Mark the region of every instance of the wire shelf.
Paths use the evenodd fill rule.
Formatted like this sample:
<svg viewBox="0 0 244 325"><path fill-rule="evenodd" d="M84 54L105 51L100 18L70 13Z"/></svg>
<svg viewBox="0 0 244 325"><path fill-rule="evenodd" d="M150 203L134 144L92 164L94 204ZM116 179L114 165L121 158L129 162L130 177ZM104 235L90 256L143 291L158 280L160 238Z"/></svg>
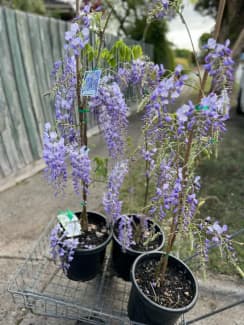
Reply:
<svg viewBox="0 0 244 325"><path fill-rule="evenodd" d="M130 290L130 283L124 281L113 275L109 266L109 257L105 258L102 272L97 275L95 279L85 282L77 282L70 280L64 275L63 271L57 268L51 259L49 253L49 237L50 231L56 221L54 219L48 226L24 264L19 269L10 283L8 290L12 295L15 303L21 307L31 310L34 314L43 315L66 319L83 321L89 324L111 324L115 325L120 324L132 324L127 317L127 312L128 294Z"/></svg>
<svg viewBox="0 0 244 325"><path fill-rule="evenodd" d="M27 259L17 272L9 285L8 289L17 305L28 309L35 314L84 322L87 324L103 324L120 325L139 324L134 322L132 323L127 316L127 306L131 284L115 276L110 266L110 259L108 255L105 259L102 272L96 276L93 280L85 282L78 282L70 280L65 276L62 270L58 269L50 258L49 249L49 236L51 229L55 223L55 218L48 226Z"/></svg>
<svg viewBox="0 0 244 325"><path fill-rule="evenodd" d="M109 256L106 257L103 266L103 270L93 280L85 282L78 282L70 280L65 276L62 270L58 269L50 258L49 249L49 234L57 219L54 219L48 226L39 240L31 253L24 263L17 271L10 283L8 290L12 294L14 301L18 306L26 308L35 314L83 322L86 324L139 325L138 323L131 322L127 316L127 306L131 284L117 277L110 266L110 260ZM187 324L183 314L179 324Z"/></svg>

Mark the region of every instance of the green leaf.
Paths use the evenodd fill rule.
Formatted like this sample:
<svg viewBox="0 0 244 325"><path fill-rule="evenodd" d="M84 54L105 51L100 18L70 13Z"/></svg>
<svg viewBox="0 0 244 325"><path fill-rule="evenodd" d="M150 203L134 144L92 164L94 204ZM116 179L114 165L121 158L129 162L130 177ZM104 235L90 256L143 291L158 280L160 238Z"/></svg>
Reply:
<svg viewBox="0 0 244 325"><path fill-rule="evenodd" d="M106 179L108 174L108 158L96 157L94 157L95 167L95 175L104 179Z"/></svg>
<svg viewBox="0 0 244 325"><path fill-rule="evenodd" d="M143 56L143 52L141 47L142 46L136 45L132 47L132 54L134 59L137 59Z"/></svg>

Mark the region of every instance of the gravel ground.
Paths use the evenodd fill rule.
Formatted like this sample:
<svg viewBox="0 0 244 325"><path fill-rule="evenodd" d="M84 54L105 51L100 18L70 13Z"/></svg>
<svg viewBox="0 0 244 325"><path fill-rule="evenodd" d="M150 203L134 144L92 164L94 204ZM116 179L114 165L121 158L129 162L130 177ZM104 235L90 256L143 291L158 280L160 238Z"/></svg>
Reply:
<svg viewBox="0 0 244 325"><path fill-rule="evenodd" d="M49 220L55 216L58 210L68 208L75 210L80 208L76 198L73 194L70 186L68 186L65 198L54 198L52 189L47 184L41 172L10 189L0 193L0 210L1 212L0 223L1 234L0 239L0 324L7 325L38 325L51 324L49 325L76 324L73 321L36 316L24 309L20 309L12 300L10 295L7 291L8 282L18 267L23 261L46 226ZM200 295L199 300L193 310L186 315L187 321L201 315L215 310L226 305L239 300L244 299L244 284L240 280L225 276L210 275L205 282L200 281ZM244 309L242 304L207 319L195 323L201 325L207 324L212 325L244 325ZM92 190L89 202L89 208L93 210L99 210L103 190L103 186ZM106 153L100 135L91 137L90 142L95 156L100 155L106 155ZM131 118L133 122L130 130L130 134L134 139L138 139L138 132L140 128L140 124L135 116Z"/></svg>

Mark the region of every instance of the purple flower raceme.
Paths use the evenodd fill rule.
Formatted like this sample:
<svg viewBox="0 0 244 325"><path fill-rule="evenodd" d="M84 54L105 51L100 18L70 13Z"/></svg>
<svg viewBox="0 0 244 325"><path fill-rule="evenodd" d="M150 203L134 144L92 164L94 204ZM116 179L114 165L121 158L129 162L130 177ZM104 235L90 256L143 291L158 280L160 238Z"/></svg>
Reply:
<svg viewBox="0 0 244 325"><path fill-rule="evenodd" d="M119 234L118 238L123 247L128 248L133 244L135 244L134 240L133 239L133 231L132 218L126 215L121 215L120 218L118 227L119 233Z"/></svg>
<svg viewBox="0 0 244 325"><path fill-rule="evenodd" d="M221 250L226 253L227 258L231 258L233 261L237 261L235 249L233 247L231 238L228 234L228 229L227 225L220 225L219 221L216 221L212 223L211 219L212 218L208 216L204 221L199 224L199 228L204 236L205 238L205 242L203 254L204 256L206 261L208 261L208 253L210 248L216 245L217 246L221 247Z"/></svg>
<svg viewBox="0 0 244 325"><path fill-rule="evenodd" d="M83 185L86 192L88 191L88 187L91 181L91 160L90 160L88 155L89 149L84 146L80 148L77 144L76 146L69 147L69 151L70 163L72 167L72 179L74 190L77 195L81 195L83 190Z"/></svg>
<svg viewBox="0 0 244 325"><path fill-rule="evenodd" d="M143 159L149 163L148 170L146 170L146 175L149 177L151 173L152 173L155 168L155 161L154 157L157 152L157 148L152 147L153 148L148 149L142 148L141 153ZM149 147L151 147L149 143L148 146Z"/></svg>
<svg viewBox="0 0 244 325"><path fill-rule="evenodd" d="M209 95L202 98L200 102L200 106L207 109L200 109L198 112L195 108L195 105L190 101L186 104L182 105L176 112L177 120L177 135L183 139L187 137L188 132L193 130L195 139L198 139L201 143L201 139L210 135L215 132L219 133L217 134L219 139L226 130L226 126L225 125L226 121L229 117L229 98L227 93L224 89L218 97L215 93L210 93Z"/></svg>
<svg viewBox="0 0 244 325"><path fill-rule="evenodd" d="M119 196L120 189L123 183L125 175L128 173L128 160L126 160L122 161L116 162L113 168L110 173L108 181L107 190L103 198L103 203L104 209L108 218L109 218L109 223L113 224L120 218L121 214L122 205L122 201L120 201Z"/></svg>
<svg viewBox="0 0 244 325"><path fill-rule="evenodd" d="M67 181L67 166L65 160L66 152L66 148L64 142L64 138L59 138L56 132L52 131L50 123L46 123L44 128L43 145L43 158L47 166L44 171L47 178L48 182L52 184L55 190L56 195L60 190L63 191Z"/></svg>
<svg viewBox="0 0 244 325"><path fill-rule="evenodd" d="M78 18L81 22L80 26L77 22L72 23L70 27L70 30L65 33L65 38L66 42L65 46L65 50L70 51L76 56L80 56L80 51L88 44L89 40L89 34L90 20L88 14L89 8L87 7L86 6L81 14L82 15Z"/></svg>
<svg viewBox="0 0 244 325"><path fill-rule="evenodd" d="M127 116L128 114L128 107L125 102L125 98L121 92L120 88L116 82L106 83L107 80L102 80L106 82L104 82L100 85L97 96L91 97L89 102L89 106L92 112L97 116L99 125L104 135L110 157L114 159L121 157L123 157L125 148L125 138L127 134L128 122Z"/></svg>
<svg viewBox="0 0 244 325"><path fill-rule="evenodd" d="M154 89L148 99L148 101L145 107L145 113L143 118L144 122L144 129L146 130L147 138L150 138L151 143L157 143L155 142L160 141L169 135L169 131L173 131L173 127L171 114L168 113L168 104L174 103L175 99L179 97L183 89L184 82L187 78L186 74L181 76L182 66L178 65L175 69L174 73L169 77L167 77L160 81Z"/></svg>
<svg viewBox="0 0 244 325"><path fill-rule="evenodd" d="M75 131L74 127L75 121L75 109L76 87L76 68L75 57L66 55L64 59L63 66L63 71L59 63L55 66L59 69L57 70L53 69L57 72L53 76L55 83L55 88L56 92L55 97L55 115L59 130L61 134L64 138L66 142L73 142L75 137Z"/></svg>
<svg viewBox="0 0 244 325"><path fill-rule="evenodd" d="M66 238L66 233L63 229L60 224L58 224L52 229L50 237L50 243L52 259L57 263L59 263L59 266L65 271L63 272L67 272L74 257L75 250L79 244L79 240L76 238ZM57 261L59 258L59 262Z"/></svg>
<svg viewBox="0 0 244 325"><path fill-rule="evenodd" d="M151 7L149 11L148 20L149 22L154 19L161 19L167 16L168 16L168 18L172 17L173 13L174 12L172 11L179 10L182 5L182 0L153 0L150 7Z"/></svg>
<svg viewBox="0 0 244 325"><path fill-rule="evenodd" d="M234 63L233 59L231 57L231 51L229 47L231 41L227 40L224 44L217 43L214 39L210 38L207 43L202 47L209 51L205 59L205 63L204 67L205 69L213 79L213 91L220 93L224 89L230 90L233 83L234 77L233 75L234 69L233 67Z"/></svg>
<svg viewBox="0 0 244 325"><path fill-rule="evenodd" d="M159 19L163 18L168 15L169 6L170 2L169 0L153 0L152 3L151 8L151 12L149 13L149 17L152 16L154 18Z"/></svg>
<svg viewBox="0 0 244 325"><path fill-rule="evenodd" d="M182 226L184 231L187 231L196 212L198 204L198 201L196 197L196 192L200 190L199 177L188 176L187 181L187 186L183 179L183 168L178 166L175 161L176 153L171 153L168 158L164 157L161 161L160 165L156 173L157 182L151 206L150 213L152 217L157 218L161 221L167 216L174 216L175 220Z"/></svg>
<svg viewBox="0 0 244 325"><path fill-rule="evenodd" d="M147 93L155 87L162 78L165 71L162 64L156 65L152 62L141 59L137 59L132 61L132 62L127 64L123 68L119 68L116 79L122 90L124 90L129 87L134 86L138 89L141 95L143 95Z"/></svg>

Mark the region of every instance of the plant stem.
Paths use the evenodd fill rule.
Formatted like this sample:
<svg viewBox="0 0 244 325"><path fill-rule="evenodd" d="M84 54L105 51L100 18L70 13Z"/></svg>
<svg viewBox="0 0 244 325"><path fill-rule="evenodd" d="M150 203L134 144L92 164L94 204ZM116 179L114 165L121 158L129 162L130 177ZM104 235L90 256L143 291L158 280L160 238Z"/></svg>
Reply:
<svg viewBox="0 0 244 325"><path fill-rule="evenodd" d="M219 3L218 10L217 14L215 27L213 37L217 42L219 35L222 22L224 11L226 3L226 0L220 0ZM208 73L205 69L203 77L202 82L201 88L204 90L208 75ZM201 97L201 92L199 92L198 97L198 102L200 101Z"/></svg>
<svg viewBox="0 0 244 325"><path fill-rule="evenodd" d="M160 284L162 285L163 282L165 277L165 273L168 265L168 255L172 250L175 242L179 221L179 216L173 216L171 225L170 232L166 249L166 255L162 256L160 262ZM194 129L192 129L189 134L189 136L185 155L183 164L182 175L182 191L183 191L186 185L187 179L187 172L188 164L191 152L192 145L194 132ZM180 214L183 207L184 199L183 192L181 192L180 199L179 210Z"/></svg>
<svg viewBox="0 0 244 325"><path fill-rule="evenodd" d="M204 89L202 87L202 82L200 66L197 58L197 54L195 48L190 31L187 23L184 17L180 11L177 11L182 21L186 28L191 44L195 61L197 66L199 82L200 82L200 91L203 96L204 96Z"/></svg>
<svg viewBox="0 0 244 325"><path fill-rule="evenodd" d="M77 55L75 56L76 60L76 74L77 82L76 86L77 100L79 118L80 134L80 143L81 147L85 145L87 148L87 138L86 123L84 123L84 113L79 110L86 105L85 100L81 101L81 93L80 95L81 87L81 82L80 61L80 57L81 56ZM88 223L86 207L87 196L86 193L86 185L83 181L82 183L83 191L83 204L82 213L80 218L80 222L82 230L87 231L88 227ZM80 13L80 0L76 0L76 16L78 17Z"/></svg>
<svg viewBox="0 0 244 325"><path fill-rule="evenodd" d="M148 172L149 168L149 163L147 159L145 162L145 167L146 171L145 176L146 174L146 184L145 188L144 203L144 207L148 206L147 205L149 191L149 187L150 179ZM147 152L148 149L148 145L147 136L145 132L145 148Z"/></svg>
<svg viewBox="0 0 244 325"><path fill-rule="evenodd" d="M95 68L97 67L100 59L102 47L104 40L104 35L108 25L109 20L112 14L112 10L111 10L107 17L103 30L99 31L99 46L98 53L95 64Z"/></svg>

